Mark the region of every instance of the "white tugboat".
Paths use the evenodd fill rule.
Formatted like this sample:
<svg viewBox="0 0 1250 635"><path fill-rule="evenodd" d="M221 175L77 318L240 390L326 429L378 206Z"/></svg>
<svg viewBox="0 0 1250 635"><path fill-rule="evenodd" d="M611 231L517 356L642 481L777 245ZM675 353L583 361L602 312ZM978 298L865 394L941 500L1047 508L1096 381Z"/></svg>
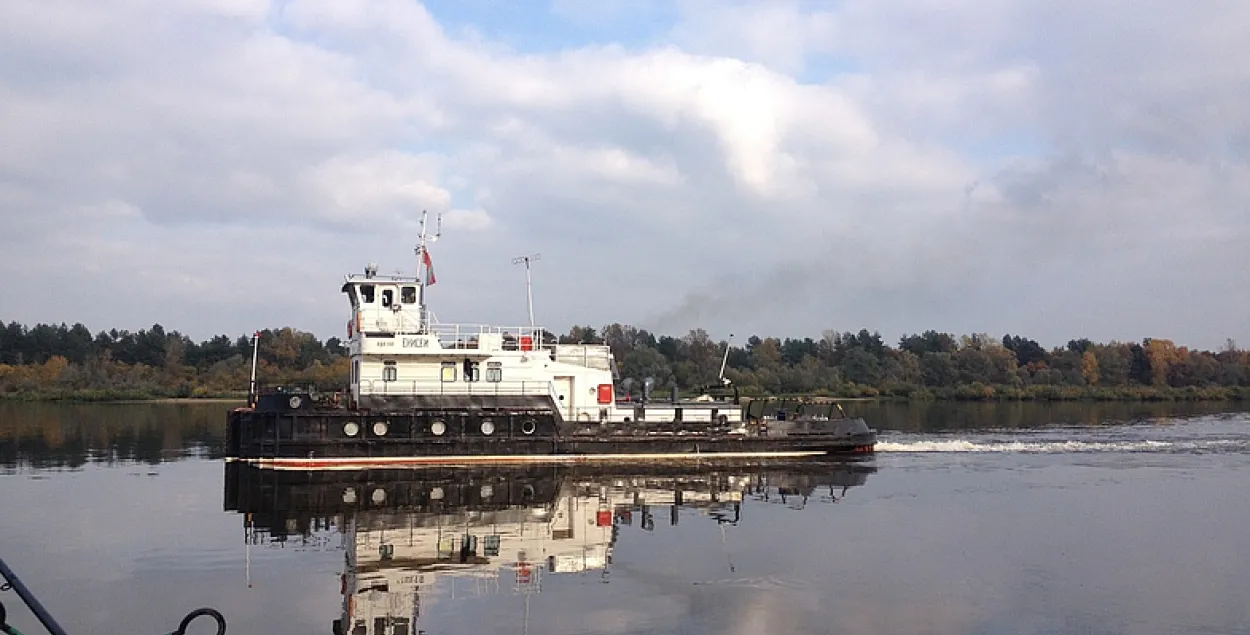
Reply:
<svg viewBox="0 0 1250 635"><path fill-rule="evenodd" d="M838 452L867 452L873 449L875 434L862 419L845 418L832 404L822 414L790 413L780 404L759 400L743 404L736 394L683 400L653 401L646 390L640 402L618 398L616 363L607 344L558 344L544 329L534 326L507 327L439 323L426 305L426 292L436 281L428 246L440 233L428 237L423 214L416 276L379 276L375 264L347 277L341 289L352 307L347 329L351 368L347 391L342 396L281 389L251 396L249 406L229 412L227 456L273 468L318 469L457 462L608 461L626 459L691 459L812 456Z"/></svg>

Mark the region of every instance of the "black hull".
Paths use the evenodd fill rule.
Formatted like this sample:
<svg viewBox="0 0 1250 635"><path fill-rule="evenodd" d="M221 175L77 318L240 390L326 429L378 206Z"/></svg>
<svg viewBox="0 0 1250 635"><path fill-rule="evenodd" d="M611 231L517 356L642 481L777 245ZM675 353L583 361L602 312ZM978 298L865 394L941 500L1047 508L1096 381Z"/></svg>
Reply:
<svg viewBox="0 0 1250 635"><path fill-rule="evenodd" d="M295 468L361 467L375 461L381 465L401 465L443 460L449 462L565 462L605 460L630 457L650 459L709 459L721 457L806 456L872 453L877 434L861 419L752 421L734 426L674 421L654 421L606 424L564 421L549 410L417 410L385 412L341 409L236 409L229 414L226 457L243 461Z"/></svg>

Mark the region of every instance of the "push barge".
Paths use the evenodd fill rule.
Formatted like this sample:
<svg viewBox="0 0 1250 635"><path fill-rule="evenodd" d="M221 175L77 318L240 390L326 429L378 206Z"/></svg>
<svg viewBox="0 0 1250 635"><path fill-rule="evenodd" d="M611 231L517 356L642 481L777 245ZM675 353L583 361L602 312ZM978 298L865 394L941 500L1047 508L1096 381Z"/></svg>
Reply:
<svg viewBox="0 0 1250 635"><path fill-rule="evenodd" d="M709 391L695 399L653 399L646 381L639 399L619 388L617 363L609 346L601 344L560 344L541 328L438 323L426 304L426 289L436 281L427 244L439 235L427 237L423 216L416 276L380 276L372 263L362 274L349 274L341 288L352 308L346 327L351 367L347 391L327 394L295 389L253 390L248 406L228 412L227 458L273 469L352 469L450 463L580 462L785 457L790 458L873 451L877 434L860 418L848 418L835 403L743 399L722 375L723 390Z"/></svg>

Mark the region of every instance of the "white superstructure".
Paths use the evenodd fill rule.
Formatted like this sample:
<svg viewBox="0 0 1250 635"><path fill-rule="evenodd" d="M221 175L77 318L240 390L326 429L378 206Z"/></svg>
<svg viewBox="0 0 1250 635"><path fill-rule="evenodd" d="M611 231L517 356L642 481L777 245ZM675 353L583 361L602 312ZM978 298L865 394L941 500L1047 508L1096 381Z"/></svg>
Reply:
<svg viewBox="0 0 1250 635"><path fill-rule="evenodd" d="M352 311L346 327L351 364L350 391L353 403L367 407L373 402L418 407L431 400L470 398L478 405L524 402L550 404L564 421L599 422L627 422L640 420L736 423L742 420L739 409L728 404L706 403L617 403L615 391L617 365L609 346L601 344L560 344L540 326L508 327L438 323L425 304L426 289L435 282L427 241L437 237L427 237L423 218L416 276L379 276L375 265L368 266L363 274L348 275L341 289L347 295Z"/></svg>

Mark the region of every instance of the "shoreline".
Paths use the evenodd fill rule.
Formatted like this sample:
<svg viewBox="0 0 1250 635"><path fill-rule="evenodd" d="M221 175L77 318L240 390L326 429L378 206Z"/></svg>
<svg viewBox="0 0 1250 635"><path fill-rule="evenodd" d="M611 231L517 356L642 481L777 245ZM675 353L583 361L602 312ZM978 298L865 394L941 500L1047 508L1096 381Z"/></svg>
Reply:
<svg viewBox="0 0 1250 635"><path fill-rule="evenodd" d="M1250 387L1180 388L1159 388L1137 387L1131 388L1088 390L1019 390L987 391L983 389L959 388L943 390L939 393L920 391L910 394L890 394L842 396L828 395L742 395L742 400L761 399L787 400L802 399L819 402L903 404L926 403L1020 403L1033 402L1056 403L1158 403L1205 402L1209 403L1250 401ZM247 403L246 396L232 397L143 397L130 395L113 398L97 395L11 393L0 395L0 404L11 403L120 404L166 404L170 405ZM663 405L665 400L652 400L652 404Z"/></svg>

